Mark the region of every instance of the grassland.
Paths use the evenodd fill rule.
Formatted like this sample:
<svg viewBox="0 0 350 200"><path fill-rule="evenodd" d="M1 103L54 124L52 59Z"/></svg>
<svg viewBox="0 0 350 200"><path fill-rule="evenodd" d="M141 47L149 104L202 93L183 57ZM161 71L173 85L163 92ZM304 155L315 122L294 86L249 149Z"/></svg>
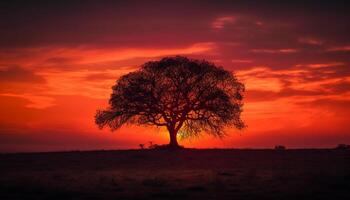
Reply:
<svg viewBox="0 0 350 200"><path fill-rule="evenodd" d="M224 150L220 149L206 150L183 149L175 151L163 150L128 150L106 151L66 152L12 154L0 154L0 199L140 199L231 199L350 199L350 151L346 150L237 150Z"/></svg>

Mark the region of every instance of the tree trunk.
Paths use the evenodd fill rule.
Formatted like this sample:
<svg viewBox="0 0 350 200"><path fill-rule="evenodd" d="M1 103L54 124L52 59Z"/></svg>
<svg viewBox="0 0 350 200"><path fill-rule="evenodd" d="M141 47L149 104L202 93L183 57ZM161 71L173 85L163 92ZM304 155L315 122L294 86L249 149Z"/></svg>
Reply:
<svg viewBox="0 0 350 200"><path fill-rule="evenodd" d="M173 130L169 130L170 137L170 141L169 146L172 147L179 147L177 140L177 133Z"/></svg>

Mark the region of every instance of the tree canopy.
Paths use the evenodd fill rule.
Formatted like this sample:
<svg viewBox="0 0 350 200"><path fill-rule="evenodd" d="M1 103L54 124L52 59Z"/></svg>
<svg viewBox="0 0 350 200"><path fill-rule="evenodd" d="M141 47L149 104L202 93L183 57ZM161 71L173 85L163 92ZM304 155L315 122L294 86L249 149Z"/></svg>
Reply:
<svg viewBox="0 0 350 200"><path fill-rule="evenodd" d="M245 127L241 117L243 102L244 85L238 81L234 74L208 61L191 59L180 56L166 57L158 61L151 61L142 65L139 70L132 72L120 77L112 88L113 90L109 102L109 107L104 110L98 110L95 117L96 124L101 128L107 126L114 130L119 129L123 124L153 125L167 128L170 136L170 146L178 146L177 135L188 137L197 136L203 133L210 134L219 137L225 136L224 127L231 126L241 129Z"/></svg>

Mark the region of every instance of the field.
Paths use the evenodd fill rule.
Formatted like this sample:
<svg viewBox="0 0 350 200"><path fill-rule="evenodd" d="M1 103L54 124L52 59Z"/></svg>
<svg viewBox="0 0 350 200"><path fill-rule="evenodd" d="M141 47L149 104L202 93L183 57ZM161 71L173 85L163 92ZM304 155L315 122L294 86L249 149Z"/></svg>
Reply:
<svg viewBox="0 0 350 200"><path fill-rule="evenodd" d="M0 199L140 199L272 199L350 199L350 151L344 150L227 150L218 149L206 150L184 149L179 151L159 150L131 150L37 153L9 154L0 154Z"/></svg>

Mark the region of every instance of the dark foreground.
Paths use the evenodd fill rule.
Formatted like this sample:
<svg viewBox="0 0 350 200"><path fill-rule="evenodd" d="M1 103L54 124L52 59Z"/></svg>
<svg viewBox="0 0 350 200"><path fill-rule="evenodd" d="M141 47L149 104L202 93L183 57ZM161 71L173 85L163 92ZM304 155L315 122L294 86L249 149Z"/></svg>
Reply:
<svg viewBox="0 0 350 200"><path fill-rule="evenodd" d="M58 153L6 154L0 154L0 199L141 199L280 199L350 199L350 151L343 150L287 150L283 151L269 150L181 150L177 151L155 150L133 151L124 151L64 152Z"/></svg>

